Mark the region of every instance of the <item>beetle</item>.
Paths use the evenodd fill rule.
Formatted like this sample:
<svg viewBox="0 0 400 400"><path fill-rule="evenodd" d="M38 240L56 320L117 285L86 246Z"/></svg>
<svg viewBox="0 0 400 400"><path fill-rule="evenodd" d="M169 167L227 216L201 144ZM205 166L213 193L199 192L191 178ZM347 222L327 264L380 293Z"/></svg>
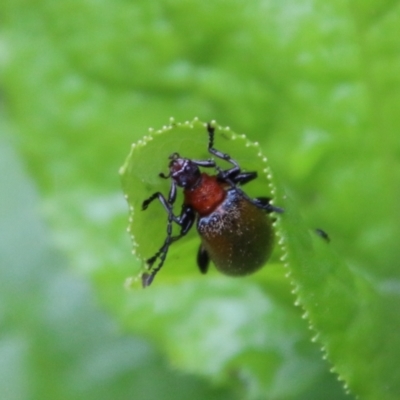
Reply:
<svg viewBox="0 0 400 400"><path fill-rule="evenodd" d="M165 262L169 248L172 244L186 235L197 221L197 228L201 241L197 256L197 265L203 274L207 272L211 260L219 271L227 275L240 276L251 274L263 266L270 256L273 248L274 238L273 219L268 215L273 212L282 213L282 209L271 204L271 199L266 197L251 198L239 187L257 178L257 172L243 172L238 162L226 154L214 148L215 129L209 122L206 126L208 134L208 152L214 157L229 162L233 167L224 170L219 167L213 158L206 160L195 160L182 157L177 153L170 155L169 174L159 173L160 178L172 180L167 198L160 192L156 192L142 202L142 210L146 210L153 201L158 199L167 212L168 219L164 243L154 255L146 261L148 271L142 274L142 286L148 287ZM183 188L184 199L180 215L174 215L173 206L177 197L177 188ZM199 168L213 168L216 172L213 176L203 171ZM173 223L180 227L180 233L173 236ZM154 265L158 259L158 265Z"/></svg>

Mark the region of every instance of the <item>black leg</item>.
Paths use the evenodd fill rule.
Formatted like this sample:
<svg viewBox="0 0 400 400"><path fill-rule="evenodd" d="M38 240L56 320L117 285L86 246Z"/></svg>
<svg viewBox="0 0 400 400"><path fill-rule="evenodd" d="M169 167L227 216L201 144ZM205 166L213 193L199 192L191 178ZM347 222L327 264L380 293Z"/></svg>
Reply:
<svg viewBox="0 0 400 400"><path fill-rule="evenodd" d="M152 282L155 276L162 267L165 261L170 245L187 234L193 225L195 218L195 213L190 207L184 206L179 217L175 216L172 209L172 204L164 204L162 200L166 199L162 196L155 196L154 198L158 197L166 209L168 213L167 236L163 244L157 252L150 258L146 261L149 272L143 273L142 276L142 283L143 287L149 286ZM179 235L172 236L173 222L175 222L182 227ZM159 262L157 266L153 268L153 264L159 259Z"/></svg>
<svg viewBox="0 0 400 400"><path fill-rule="evenodd" d="M274 206L275 205L270 204L271 200L269 197L259 197L254 199L250 199L251 202L259 208L263 209L268 213L275 212L279 213L283 213L284 211L282 208Z"/></svg>
<svg viewBox="0 0 400 400"><path fill-rule="evenodd" d="M223 181L230 183L234 186L238 184L243 185L257 178L257 172L254 171L250 172L242 172L238 162L230 157L229 155L221 152L217 150L213 147L214 143L214 138L215 128L208 123L207 126L207 130L209 134L209 138L208 151L213 155L234 165L234 167L227 170L222 170L216 166L218 173L218 178Z"/></svg>
<svg viewBox="0 0 400 400"><path fill-rule="evenodd" d="M257 178L258 174L254 171L255 172L242 172L239 174L235 176L230 178L235 184L238 184L243 185Z"/></svg>
<svg viewBox="0 0 400 400"><path fill-rule="evenodd" d="M148 208L149 204L153 202L154 200L158 198L158 199L167 211L169 210L170 206L167 199L164 196L161 192L156 192L147 199L143 201L142 206L142 210L146 210Z"/></svg>
<svg viewBox="0 0 400 400"><path fill-rule="evenodd" d="M150 203L154 201L154 200L158 198L161 203L167 211L168 212L169 212L172 205L175 202L176 198L176 185L174 181L172 181L168 197L168 199L166 199L162 193L158 192L156 192L147 199L143 201L142 206L142 210L146 210Z"/></svg>
<svg viewBox="0 0 400 400"><path fill-rule="evenodd" d="M211 168L216 168L216 164L215 161L210 159L211 160L191 160L194 164L200 167Z"/></svg>
<svg viewBox="0 0 400 400"><path fill-rule="evenodd" d="M210 260L209 255L202 245L200 245L197 255L197 264L200 270L203 274L207 273L209 265Z"/></svg>
<svg viewBox="0 0 400 400"><path fill-rule="evenodd" d="M209 140L208 149L209 153L215 156L232 164L234 167L225 171L221 171L217 166L218 171L219 169L219 174L222 179L226 178L240 174L241 170L239 164L227 154L221 152L213 147L214 145L214 139L215 129L209 122L207 125L207 129L209 136Z"/></svg>
<svg viewBox="0 0 400 400"><path fill-rule="evenodd" d="M272 212L283 213L284 211L282 208L274 206L270 203L270 199L264 198L252 199L244 193L241 189L236 186L239 184L244 184L249 182L257 177L257 172L242 173L239 164L227 154L225 154L217 150L213 147L214 141L215 128L208 122L207 127L209 138L208 151L215 156L228 162L235 166L233 168L226 170L222 170L217 167L219 179L228 183L244 198L256 206L263 209L268 213Z"/></svg>

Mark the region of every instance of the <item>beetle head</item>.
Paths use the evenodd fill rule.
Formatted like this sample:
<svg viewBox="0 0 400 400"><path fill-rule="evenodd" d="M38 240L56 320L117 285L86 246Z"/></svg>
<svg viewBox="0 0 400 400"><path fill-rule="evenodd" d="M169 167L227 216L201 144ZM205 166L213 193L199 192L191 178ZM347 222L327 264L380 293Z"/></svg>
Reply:
<svg viewBox="0 0 400 400"><path fill-rule="evenodd" d="M201 177L201 173L198 166L190 159L180 157L178 153L174 153L169 157L171 160L169 166L170 173L170 177L174 180L177 185L185 189L191 189L195 187L199 182Z"/></svg>

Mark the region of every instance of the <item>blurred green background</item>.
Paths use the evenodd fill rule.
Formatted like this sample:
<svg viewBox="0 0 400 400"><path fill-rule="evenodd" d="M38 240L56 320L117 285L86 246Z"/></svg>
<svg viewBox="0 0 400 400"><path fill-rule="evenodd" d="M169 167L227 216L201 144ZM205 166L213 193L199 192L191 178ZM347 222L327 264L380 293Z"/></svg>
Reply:
<svg viewBox="0 0 400 400"><path fill-rule="evenodd" d="M169 1L3 0L0 5L0 166L0 399L313 399L354 398L342 389L347 384L365 399L400 399L399 373L400 217L400 5L393 1L273 1ZM197 116L206 121L213 119L260 143L276 176L293 197L308 226L325 228L332 238L331 249L348 264L351 273L369 283L358 302L371 312L364 315L370 329L353 338L375 350L376 358L359 363L347 359L335 366L344 383L328 370L333 366L322 358L320 348L333 339L322 330L322 343L312 343L312 336L279 265L240 282L216 274L204 280L191 270L176 283L157 277L157 284L145 291L124 290L124 280L138 272L139 262L132 256L127 227L127 210L117 174L133 142L142 137L150 126L161 128L172 115L180 122ZM375 381L367 378L376 367Z"/></svg>

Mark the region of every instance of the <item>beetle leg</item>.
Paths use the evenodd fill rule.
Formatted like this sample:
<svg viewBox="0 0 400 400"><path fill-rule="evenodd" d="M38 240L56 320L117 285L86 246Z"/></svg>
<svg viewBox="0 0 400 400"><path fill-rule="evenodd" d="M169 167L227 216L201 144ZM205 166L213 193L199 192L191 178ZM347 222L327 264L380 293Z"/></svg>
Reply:
<svg viewBox="0 0 400 400"><path fill-rule="evenodd" d="M208 123L207 126L207 130L209 134L209 139L208 150L211 154L232 164L234 164L232 168L225 170L221 170L217 165L216 168L218 171L218 177L220 180L228 182L232 187L236 187L237 183L243 185L257 178L257 172L254 171L250 172L242 172L238 162L230 157L228 154L223 153L219 151L213 147L214 143L214 138L215 128Z"/></svg>
<svg viewBox="0 0 400 400"><path fill-rule="evenodd" d="M208 252L206 251L202 245L200 245L198 250L197 257L197 264L200 270L203 274L207 273L209 265L210 259Z"/></svg>
<svg viewBox="0 0 400 400"><path fill-rule="evenodd" d="M207 125L207 130L209 134L209 139L208 150L211 154L232 164L233 164L233 167L227 170L222 170L217 166L215 166L218 171L218 178L225 181L232 182L233 186L237 184L244 184L249 182L257 178L257 172L242 172L240 167L237 161L233 159L227 154L221 152L213 147L214 143L214 137L215 129L209 122Z"/></svg>
<svg viewBox="0 0 400 400"><path fill-rule="evenodd" d="M150 258L146 262L148 266L149 272L143 273L142 278L142 283L143 287L149 286L152 282L155 276L162 267L165 261L169 248L171 244L187 234L193 225L195 218L195 214L191 207L183 206L180 216L178 217L173 214L171 203L169 206L167 202L168 221L167 228L167 236L161 248ZM175 222L182 227L179 235L172 236L172 223ZM151 268L157 259L160 259L158 264L155 268Z"/></svg>
<svg viewBox="0 0 400 400"><path fill-rule="evenodd" d="M233 167L225 171L223 171L217 167L221 179L230 178L240 174L241 170L239 165L237 161L233 159L227 154L221 152L213 147L214 145L214 138L215 128L209 123L207 123L207 129L209 136L208 152L215 156L232 164L233 164Z"/></svg>
<svg viewBox="0 0 400 400"><path fill-rule="evenodd" d="M238 184L243 185L257 178L258 174L254 171L255 172L242 172L232 177L228 177L228 179L231 179L234 184Z"/></svg>
<svg viewBox="0 0 400 400"><path fill-rule="evenodd" d="M257 172L242 173L237 161L233 159L228 155L217 150L213 147L214 143L214 138L215 128L209 123L207 123L207 129L209 137L208 151L213 155L234 165L232 168L227 170L222 170L217 167L219 179L228 183L243 197L257 207L265 210L269 213L271 212L284 213L283 209L270 204L270 199L266 198L250 199L242 190L237 187L238 184L244 184L249 182L257 177Z"/></svg>
<svg viewBox="0 0 400 400"><path fill-rule="evenodd" d="M170 210L176 199L176 185L174 181L172 181L168 197L168 199L167 200L161 192L156 192L147 199L143 201L142 206L142 210L146 210L150 203L156 199L157 197L161 203L167 211L169 213Z"/></svg>
<svg viewBox="0 0 400 400"><path fill-rule="evenodd" d="M216 164L214 160L210 159L208 160L191 160L194 164L201 167L210 168L215 168L216 166Z"/></svg>
<svg viewBox="0 0 400 400"><path fill-rule="evenodd" d="M167 211L169 210L170 206L170 205L167 200L161 192L156 192L147 199L143 201L142 206L142 210L146 210L151 202L158 198L158 199Z"/></svg>
<svg viewBox="0 0 400 400"><path fill-rule="evenodd" d="M275 212L279 213L283 213L285 211L281 208L275 206L270 203L271 202L271 198L267 197L260 197L253 199L249 199L250 202L259 208L263 209L268 213Z"/></svg>

